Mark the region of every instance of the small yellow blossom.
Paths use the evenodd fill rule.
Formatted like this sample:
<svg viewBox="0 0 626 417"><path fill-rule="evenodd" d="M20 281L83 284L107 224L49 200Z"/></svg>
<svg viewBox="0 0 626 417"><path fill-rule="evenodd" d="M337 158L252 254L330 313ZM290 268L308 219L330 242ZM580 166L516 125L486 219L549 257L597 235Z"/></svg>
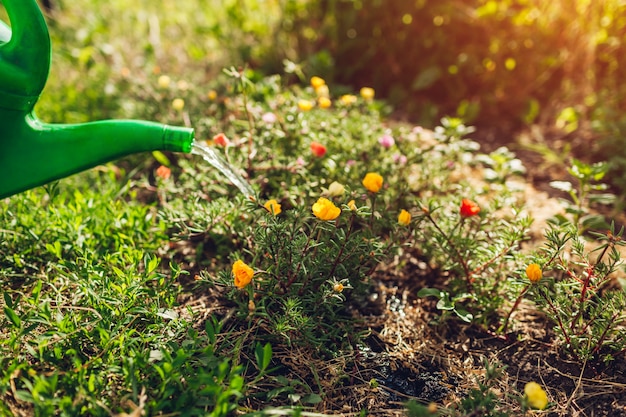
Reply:
<svg viewBox="0 0 626 417"><path fill-rule="evenodd" d="M177 88L181 90L181 91L185 91L189 90L190 86L188 82L185 80L179 80L177 83Z"/></svg>
<svg viewBox="0 0 626 417"><path fill-rule="evenodd" d="M276 216L277 215L281 213L281 204L278 203L276 199L272 199L267 201L264 205L265 209L270 213Z"/></svg>
<svg viewBox="0 0 626 417"><path fill-rule="evenodd" d="M542 272L541 267L537 264L535 263L531 263L526 269L526 274L528 278L532 283L536 283L540 281L542 277Z"/></svg>
<svg viewBox="0 0 626 417"><path fill-rule="evenodd" d="M316 88L315 87L315 92L318 98L328 98L330 97L330 93L329 88L327 85L322 85Z"/></svg>
<svg viewBox="0 0 626 417"><path fill-rule="evenodd" d="M344 286L343 284L338 282L334 284L333 289L335 292L340 293L344 290Z"/></svg>
<svg viewBox="0 0 626 417"><path fill-rule="evenodd" d="M315 89L319 88L321 86L326 85L325 80L320 77L316 76L313 76L310 81L312 87Z"/></svg>
<svg viewBox="0 0 626 417"><path fill-rule="evenodd" d="M181 111L183 110L185 105L185 101L181 98L177 98L172 101L172 108L177 111Z"/></svg>
<svg viewBox="0 0 626 417"><path fill-rule="evenodd" d="M375 94L375 90L372 88L368 87L364 87L360 89L360 94L362 98L369 101L374 99Z"/></svg>
<svg viewBox="0 0 626 417"><path fill-rule="evenodd" d="M319 97L318 100L318 104L320 108L325 109L331 107L332 103L332 102L329 98L325 97Z"/></svg>
<svg viewBox="0 0 626 417"><path fill-rule="evenodd" d="M401 225L406 226L410 224L411 220L411 214L407 211L403 209L399 212L398 219L398 223Z"/></svg>
<svg viewBox="0 0 626 417"><path fill-rule="evenodd" d="M312 210L313 214L320 220L333 220L337 218L341 213L341 209L335 206L333 202L321 196L314 205L313 203Z"/></svg>
<svg viewBox="0 0 626 417"><path fill-rule="evenodd" d="M217 97L217 91L213 90L210 90L207 94L207 98L212 101L214 101Z"/></svg>
<svg viewBox="0 0 626 417"><path fill-rule="evenodd" d="M369 191L373 193L377 193L382 187L383 183L383 178L380 174L369 172L371 173L367 173L362 181L363 186Z"/></svg>
<svg viewBox="0 0 626 417"><path fill-rule="evenodd" d="M311 100L302 99L298 101L298 107L301 111L305 112L309 111L313 108L314 104Z"/></svg>
<svg viewBox="0 0 626 417"><path fill-rule="evenodd" d="M234 284L237 288L242 289L246 287L251 281L253 277L254 273L253 269L246 264L242 260L237 260L232 267L232 272L234 276Z"/></svg>
<svg viewBox="0 0 626 417"><path fill-rule="evenodd" d="M524 388L524 392L529 404L532 408L541 410L545 409L548 404L548 398L546 393L541 386L541 385L535 382L528 382Z"/></svg>
<svg viewBox="0 0 626 417"><path fill-rule="evenodd" d="M340 100L342 104L347 105L351 105L357 102L357 98L355 95L347 94L346 95L342 95L339 100Z"/></svg>
<svg viewBox="0 0 626 417"><path fill-rule="evenodd" d="M161 75L158 79L158 86L163 89L165 89L169 87L171 80L169 76L165 75Z"/></svg>
<svg viewBox="0 0 626 417"><path fill-rule="evenodd" d="M345 191L345 187L340 183L336 181L333 181L329 186L326 194L330 197L340 197L344 195Z"/></svg>

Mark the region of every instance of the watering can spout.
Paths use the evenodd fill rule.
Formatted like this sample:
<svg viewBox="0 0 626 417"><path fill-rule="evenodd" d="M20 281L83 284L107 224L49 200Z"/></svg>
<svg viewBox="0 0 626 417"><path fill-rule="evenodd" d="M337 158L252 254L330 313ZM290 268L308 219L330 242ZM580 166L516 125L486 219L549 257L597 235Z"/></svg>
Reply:
<svg viewBox="0 0 626 417"><path fill-rule="evenodd" d="M50 39L44 18L35 0L2 0L12 24L10 28L0 21L0 165L3 171L0 175L0 199L124 156L139 152L161 150L190 153L193 139L193 129L137 120L110 120L71 125L42 123L33 113L33 109L46 82L50 65Z"/></svg>

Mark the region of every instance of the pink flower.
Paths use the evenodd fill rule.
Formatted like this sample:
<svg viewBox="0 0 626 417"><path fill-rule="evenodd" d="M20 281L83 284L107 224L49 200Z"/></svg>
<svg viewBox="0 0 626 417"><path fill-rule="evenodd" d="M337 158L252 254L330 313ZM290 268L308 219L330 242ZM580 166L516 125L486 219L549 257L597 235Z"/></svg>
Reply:
<svg viewBox="0 0 626 417"><path fill-rule="evenodd" d="M392 136L388 134L384 134L383 136L378 139L379 144L385 148L389 148L395 144L395 140L394 140L393 136Z"/></svg>
<svg viewBox="0 0 626 417"><path fill-rule="evenodd" d="M270 112L267 112L262 115L262 120L267 123L270 124L272 124L276 122L277 121L277 117L274 113Z"/></svg>
<svg viewBox="0 0 626 417"><path fill-rule="evenodd" d="M394 163L401 165L405 165L406 164L408 160L407 156L404 155L399 153L396 153L392 155L392 159Z"/></svg>

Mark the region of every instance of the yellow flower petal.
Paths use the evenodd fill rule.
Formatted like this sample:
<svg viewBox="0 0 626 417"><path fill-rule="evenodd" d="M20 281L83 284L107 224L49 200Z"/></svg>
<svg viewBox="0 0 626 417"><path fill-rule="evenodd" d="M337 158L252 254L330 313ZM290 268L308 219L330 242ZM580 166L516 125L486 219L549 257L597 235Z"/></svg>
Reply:
<svg viewBox="0 0 626 417"><path fill-rule="evenodd" d="M253 277L254 273L253 269L246 264L242 260L237 260L232 267L232 272L234 276L234 284L237 288L242 289L246 287L251 281Z"/></svg>
<svg viewBox="0 0 626 417"><path fill-rule="evenodd" d="M543 389L538 383L534 382L528 382L524 388L524 392L530 406L533 408L541 410L545 409L548 404L548 398L546 393Z"/></svg>
<svg viewBox="0 0 626 417"><path fill-rule="evenodd" d="M383 182L383 177L379 174L369 172L371 173L367 173L362 181L362 183L367 190L371 192L376 193L382 188Z"/></svg>
<svg viewBox="0 0 626 417"><path fill-rule="evenodd" d="M281 204L278 203L276 199L272 199L267 201L264 205L265 209L270 213L274 215L278 215L282 212L281 208Z"/></svg>
<svg viewBox="0 0 626 417"><path fill-rule="evenodd" d="M369 100L373 100L373 99L375 95L375 90L372 88L368 87L364 87L360 89L360 94L362 98L369 101Z"/></svg>
<svg viewBox="0 0 626 417"><path fill-rule="evenodd" d="M321 196L317 201L312 207L312 212L318 219L327 221L336 219L341 213L341 209L335 206L333 202Z"/></svg>
<svg viewBox="0 0 626 417"><path fill-rule="evenodd" d="M406 226L410 224L411 220L411 214L407 211L403 209L399 212L398 219L398 223L401 225Z"/></svg>
<svg viewBox="0 0 626 417"><path fill-rule="evenodd" d="M526 274L528 278L532 283L536 283L540 281L542 278L542 272L541 268L538 264L534 263L531 263L526 269Z"/></svg>

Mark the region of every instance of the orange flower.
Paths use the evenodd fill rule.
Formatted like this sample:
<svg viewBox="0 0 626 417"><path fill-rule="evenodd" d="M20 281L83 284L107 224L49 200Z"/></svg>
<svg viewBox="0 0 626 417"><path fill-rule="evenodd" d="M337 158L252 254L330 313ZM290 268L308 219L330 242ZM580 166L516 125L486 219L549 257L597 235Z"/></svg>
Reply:
<svg viewBox="0 0 626 417"><path fill-rule="evenodd" d="M156 170L156 176L157 176L165 180L166 180L170 177L171 173L171 169L166 166L162 165Z"/></svg>
<svg viewBox="0 0 626 417"><path fill-rule="evenodd" d="M480 207L474 202L468 199L462 199L462 202L460 208L460 215L463 217L471 217L478 214L480 211Z"/></svg>
<svg viewBox="0 0 626 417"><path fill-rule="evenodd" d="M335 206L333 202L321 196L317 201L312 207L312 212L318 219L327 221L336 219L340 215L341 209Z"/></svg>
<svg viewBox="0 0 626 417"><path fill-rule="evenodd" d="M399 212L398 219L398 223L401 225L406 226L410 224L411 220L411 214L407 211L403 209Z"/></svg>
<svg viewBox="0 0 626 417"><path fill-rule="evenodd" d="M276 216L277 215L281 213L281 204L278 203L276 199L272 199L267 201L264 205L265 209L270 213Z"/></svg>
<svg viewBox="0 0 626 417"><path fill-rule="evenodd" d="M230 141L224 133L219 133L213 137L213 141L215 145L224 146L228 146L230 143Z"/></svg>
<svg viewBox="0 0 626 417"><path fill-rule="evenodd" d="M234 284L237 288L242 289L246 287L251 281L253 277L254 273L253 269L246 264L242 260L237 260L232 267L232 272L234 276Z"/></svg>
<svg viewBox="0 0 626 417"><path fill-rule="evenodd" d="M362 183L367 190L373 193L377 193L382 187L383 183L383 178L380 174L369 172L371 173L367 173L362 181Z"/></svg>
<svg viewBox="0 0 626 417"><path fill-rule="evenodd" d="M310 146L311 151L315 156L319 157L323 157L326 153L327 150L325 146L317 142L312 142Z"/></svg>
<svg viewBox="0 0 626 417"><path fill-rule="evenodd" d="M526 269L526 274L531 283L535 283L539 282L542 278L542 271L541 267L537 264L535 263L531 263Z"/></svg>

